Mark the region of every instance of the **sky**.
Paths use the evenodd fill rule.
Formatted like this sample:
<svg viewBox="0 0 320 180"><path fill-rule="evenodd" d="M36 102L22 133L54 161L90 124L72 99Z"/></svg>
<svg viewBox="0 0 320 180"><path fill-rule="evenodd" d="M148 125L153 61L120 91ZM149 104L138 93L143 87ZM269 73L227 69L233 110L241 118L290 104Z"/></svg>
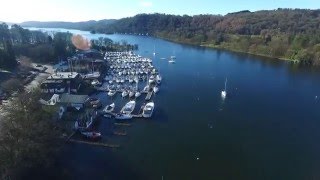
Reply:
<svg viewBox="0 0 320 180"><path fill-rule="evenodd" d="M292 8L315 9L320 9L320 0L0 0L0 21L19 23L25 21L67 21L74 22L91 20L112 19L120 19L120 18L133 16L140 13L160 13L180 15L213 14L219 14L224 15L231 12L235 12L243 10L257 11L258 10L271 10L279 8Z"/></svg>

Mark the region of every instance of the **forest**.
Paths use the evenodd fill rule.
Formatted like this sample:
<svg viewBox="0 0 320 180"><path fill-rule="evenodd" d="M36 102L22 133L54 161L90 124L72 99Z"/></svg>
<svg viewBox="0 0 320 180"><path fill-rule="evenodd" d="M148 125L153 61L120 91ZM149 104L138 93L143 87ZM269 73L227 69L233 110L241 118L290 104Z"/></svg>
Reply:
<svg viewBox="0 0 320 180"><path fill-rule="evenodd" d="M3 23L0 26L0 69L4 69L11 70L15 69L19 62L17 60L19 56L24 56L30 58L32 62L41 63L56 63L61 60L65 60L69 57L73 55L78 50L85 50L89 48L96 49L100 51L109 51L130 50L134 50L138 48L138 46L129 44L125 41L118 42L114 42L110 39L105 37L104 38L100 37L97 39L88 40L80 35L74 35L68 32L62 32L50 33L38 31L31 31L20 26L15 24L10 27L7 24ZM86 43L88 47L84 49L81 46Z"/></svg>
<svg viewBox="0 0 320 180"><path fill-rule="evenodd" d="M18 62L16 59L19 56L26 56L30 58L35 62L46 63L54 61L55 59L68 57L75 52L75 48L72 44L71 39L72 34L68 33L57 33L53 35L55 36L39 31L30 31L21 27L21 26L14 24L9 28L7 24L3 23L0 26L0 68L4 69L13 70L17 66Z"/></svg>
<svg viewBox="0 0 320 180"><path fill-rule="evenodd" d="M101 24L96 24L85 30L91 30L102 33L121 33L150 35L178 42L237 51L265 56L297 61L306 65L320 65L320 10L294 9L279 9L275 10L266 10L253 12L247 11L242 11L225 15L198 15L192 16L184 15L184 16L160 14L140 14L133 17L120 19L107 25Z"/></svg>

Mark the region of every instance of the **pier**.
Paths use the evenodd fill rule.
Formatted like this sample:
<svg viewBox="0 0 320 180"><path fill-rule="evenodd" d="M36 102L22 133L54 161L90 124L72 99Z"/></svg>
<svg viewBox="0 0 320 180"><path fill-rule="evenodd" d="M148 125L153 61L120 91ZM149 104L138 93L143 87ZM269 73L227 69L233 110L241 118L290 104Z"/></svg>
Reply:
<svg viewBox="0 0 320 180"><path fill-rule="evenodd" d="M153 92L154 91L149 91L146 96L145 100L150 100L152 96Z"/></svg>
<svg viewBox="0 0 320 180"><path fill-rule="evenodd" d="M113 134L115 135L122 136L126 136L128 134L126 132L114 131Z"/></svg>
<svg viewBox="0 0 320 180"><path fill-rule="evenodd" d="M131 126L131 124L127 123L114 123L114 125L119 126Z"/></svg>
<svg viewBox="0 0 320 180"><path fill-rule="evenodd" d="M113 144L103 143L97 142L93 142L80 140L70 139L68 142L78 143L92 145L105 147L112 148L119 148L120 146L121 145Z"/></svg>

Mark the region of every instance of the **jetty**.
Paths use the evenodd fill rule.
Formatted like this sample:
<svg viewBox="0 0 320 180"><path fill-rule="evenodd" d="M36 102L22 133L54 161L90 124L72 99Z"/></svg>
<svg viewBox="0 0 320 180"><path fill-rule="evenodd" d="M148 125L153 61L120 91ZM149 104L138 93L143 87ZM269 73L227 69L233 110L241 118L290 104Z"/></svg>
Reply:
<svg viewBox="0 0 320 180"><path fill-rule="evenodd" d="M153 92L154 91L149 91L146 96L145 100L150 100L152 96Z"/></svg>
<svg viewBox="0 0 320 180"><path fill-rule="evenodd" d="M122 136L126 136L128 134L126 132L114 131L113 134L115 135Z"/></svg>
<svg viewBox="0 0 320 180"><path fill-rule="evenodd" d="M131 126L131 124L129 123L114 123L114 125L119 126Z"/></svg>
<svg viewBox="0 0 320 180"><path fill-rule="evenodd" d="M70 139L68 142L78 143L92 145L105 147L112 148L118 148L121 146L116 144L112 144L97 142L93 142L80 140Z"/></svg>

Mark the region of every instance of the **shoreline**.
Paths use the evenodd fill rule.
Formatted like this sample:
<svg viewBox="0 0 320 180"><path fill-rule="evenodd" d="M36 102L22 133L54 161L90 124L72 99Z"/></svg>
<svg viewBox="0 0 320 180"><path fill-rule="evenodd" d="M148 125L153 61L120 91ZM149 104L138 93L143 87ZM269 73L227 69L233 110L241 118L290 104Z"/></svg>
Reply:
<svg viewBox="0 0 320 180"><path fill-rule="evenodd" d="M219 50L223 50L232 52L245 54L257 56L268 58L270 58L287 62L295 64L298 64L299 62L299 60L294 60L283 57L275 57L262 54L257 54L249 52L246 52L234 49L227 48L221 47L215 45L205 44L201 44L189 43L184 41L174 40L169 38L158 36L153 36L153 37L165 40L171 42L187 45L190 45L198 47L202 47Z"/></svg>

